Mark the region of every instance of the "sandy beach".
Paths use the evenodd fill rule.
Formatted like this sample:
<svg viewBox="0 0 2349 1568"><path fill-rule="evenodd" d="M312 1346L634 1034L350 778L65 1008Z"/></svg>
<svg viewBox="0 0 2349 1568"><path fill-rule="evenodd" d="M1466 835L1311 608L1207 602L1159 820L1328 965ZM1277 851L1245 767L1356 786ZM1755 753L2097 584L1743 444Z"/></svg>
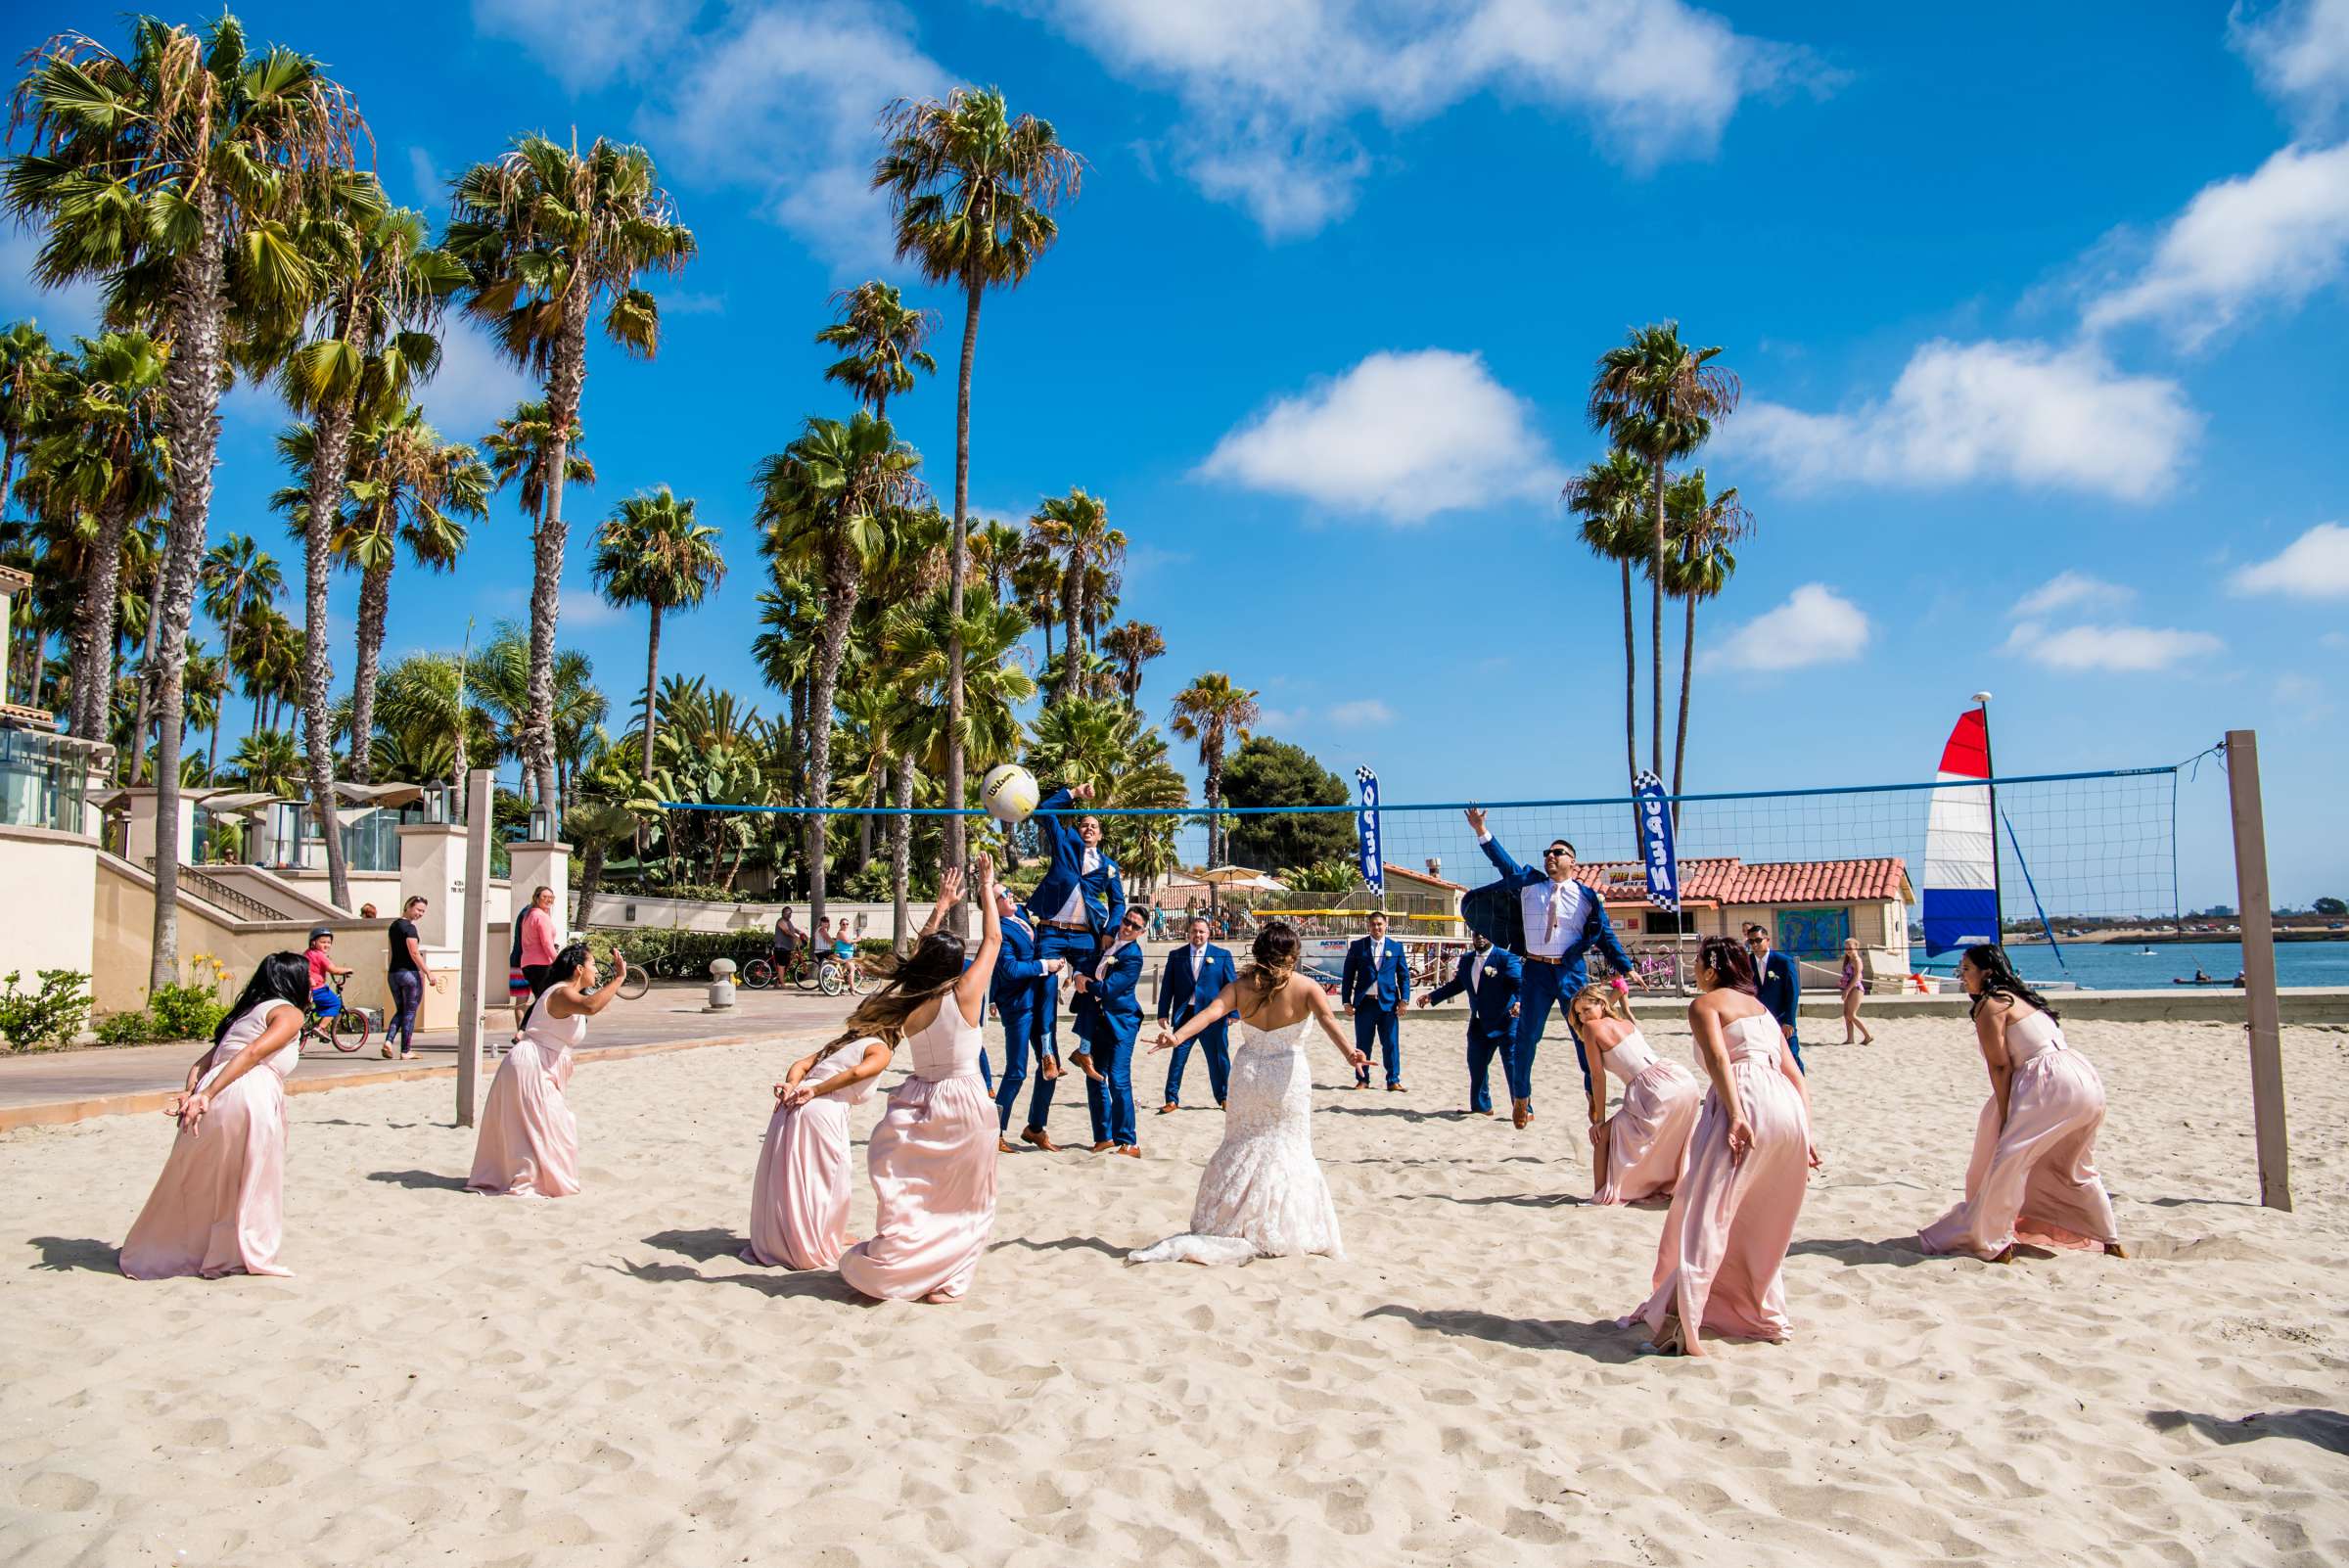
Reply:
<svg viewBox="0 0 2349 1568"><path fill-rule="evenodd" d="M1221 1268L1125 1267L1123 1252L1184 1227L1198 1169L1221 1131L1213 1109L1154 1116L1165 1056L1136 1064L1145 1158L1006 1156L995 1242L965 1304L864 1306L836 1280L737 1262L780 1045L715 1048L583 1066L571 1091L583 1130L583 1195L552 1204L462 1193L472 1133L449 1127L446 1083L399 1084L293 1098L284 1279L125 1281L113 1261L172 1135L163 1116L118 1117L0 1136L0 1188L9 1194L0 1391L0 1560L18 1564L1438 1564L2335 1563L2349 1555L2349 1032L2285 1031L2298 1214L2257 1209L2241 1032L2221 1026L2083 1024L2071 1031L2112 1098L2100 1160L2137 1261L2038 1255L2013 1268L1921 1257L1907 1238L1956 1197L1984 1077L1961 1022L1881 1023L1875 1047L1811 1047L1822 1171L1813 1184L1786 1284L1799 1337L1787 1346L1725 1344L1703 1364L1651 1358L1611 1321L1645 1294L1662 1209L1593 1210L1570 1045L1545 1050L1534 1128L1450 1115L1465 1100L1455 1024L1408 1028L1405 1093L1353 1093L1325 1048L1313 1130L1351 1255ZM1084 1116L1071 1080L1053 1113L1055 1135L1077 1141ZM858 1234L871 1220L860 1165L878 1104L857 1111ZM1686 1060L1685 1033L1656 1030L1658 1048Z"/></svg>

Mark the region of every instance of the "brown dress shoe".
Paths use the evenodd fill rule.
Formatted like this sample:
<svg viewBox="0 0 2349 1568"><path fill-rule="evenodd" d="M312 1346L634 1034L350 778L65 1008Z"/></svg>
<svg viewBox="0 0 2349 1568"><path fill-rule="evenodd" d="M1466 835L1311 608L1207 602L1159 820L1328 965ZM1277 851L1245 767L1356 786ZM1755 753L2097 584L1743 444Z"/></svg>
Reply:
<svg viewBox="0 0 2349 1568"><path fill-rule="evenodd" d="M1032 1127L1025 1130L1021 1135L1022 1140L1044 1152L1058 1152L1058 1147L1042 1128Z"/></svg>
<svg viewBox="0 0 2349 1568"><path fill-rule="evenodd" d="M1106 1078L1095 1069L1089 1053L1084 1051L1078 1051L1071 1054L1071 1061L1080 1068L1086 1078L1096 1083L1107 1083Z"/></svg>
<svg viewBox="0 0 2349 1568"><path fill-rule="evenodd" d="M1057 1055L1047 1055L1043 1057L1039 1073L1044 1082L1055 1081L1064 1074Z"/></svg>
<svg viewBox="0 0 2349 1568"><path fill-rule="evenodd" d="M1090 1145L1089 1152L1096 1154L1112 1150L1113 1145L1109 1140L1103 1140Z"/></svg>
<svg viewBox="0 0 2349 1568"><path fill-rule="evenodd" d="M1388 1092L1399 1092L1404 1091L1405 1085L1400 1083L1395 1083L1387 1085Z"/></svg>
<svg viewBox="0 0 2349 1568"><path fill-rule="evenodd" d="M1009 1154L1018 1152L1018 1147L1006 1139L998 1136L997 1149L999 1154Z"/></svg>
<svg viewBox="0 0 2349 1568"><path fill-rule="evenodd" d="M1173 1114L1180 1108L1176 1102L1169 1101L1160 1107L1157 1114L1162 1115Z"/></svg>
<svg viewBox="0 0 2349 1568"><path fill-rule="evenodd" d="M1131 1145L1120 1145L1113 1152L1117 1154L1136 1158L1141 1158L1141 1152L1137 1146Z"/></svg>

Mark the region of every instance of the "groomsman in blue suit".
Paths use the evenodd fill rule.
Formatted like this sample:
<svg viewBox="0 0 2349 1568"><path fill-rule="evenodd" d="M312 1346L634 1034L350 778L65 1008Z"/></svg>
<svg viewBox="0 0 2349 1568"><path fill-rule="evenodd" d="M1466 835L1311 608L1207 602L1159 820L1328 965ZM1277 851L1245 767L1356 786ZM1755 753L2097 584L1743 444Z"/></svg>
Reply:
<svg viewBox="0 0 2349 1568"><path fill-rule="evenodd" d="M1798 1024L1801 988L1797 966L1783 953L1773 951L1768 930L1757 922L1744 925L1745 944L1755 963L1759 999L1778 1025L1799 1072L1805 1070L1799 1043Z"/></svg>
<svg viewBox="0 0 2349 1568"><path fill-rule="evenodd" d="M1513 1106L1513 1124L1521 1130L1532 1121L1532 1072L1536 1053L1553 1004L1566 1014L1588 1094L1590 1083L1589 1059L1571 1019L1571 997L1588 983L1587 953L1595 945L1632 986L1644 983L1613 931L1601 899L1575 879L1576 855L1573 844L1562 838L1550 840L1539 869L1519 865L1487 830L1484 809L1470 807L1465 815L1487 856L1500 874L1501 882L1471 893L1463 901L1463 916L1524 960L1515 1031L1504 1060ZM1504 894L1497 908L1480 895ZM1481 922L1497 914L1498 933Z"/></svg>
<svg viewBox="0 0 2349 1568"><path fill-rule="evenodd" d="M1090 798L1092 786L1083 784L1055 791L1039 804L1036 817L1049 856L1049 868L1024 906L1036 927L1036 951L1039 959L1060 958L1080 974L1090 968L1108 939L1125 918L1127 902L1119 869L1100 847L1102 832L1099 818L1088 814L1072 821L1055 813ZM1042 1051L1041 1077L1048 1080L1060 1077L1057 987L1043 992L1036 1031ZM1095 1076L1091 1061L1082 1049L1074 1057L1090 1079ZM1042 1130L1039 1125L1024 1130L1023 1140L1038 1144Z"/></svg>
<svg viewBox="0 0 2349 1568"><path fill-rule="evenodd" d="M1407 1009L1410 995L1410 976L1407 956L1402 944L1388 938L1388 915L1378 910L1369 916L1369 935L1349 945L1342 973L1341 1001L1356 1020L1356 1048L1367 1056L1373 1037L1381 1043L1388 1091L1402 1090L1399 1017ZM1367 1061L1358 1069L1358 1089L1370 1085Z"/></svg>
<svg viewBox="0 0 2349 1568"><path fill-rule="evenodd" d="M1092 1153L1111 1151L1139 1158L1136 1111L1131 1085L1131 1059L1142 1017L1137 992L1144 962L1140 937L1147 924L1147 910L1137 906L1126 912L1103 954L1088 969L1080 971L1076 982L1075 1030L1086 1042L1091 1057L1085 1091L1094 1138Z"/></svg>
<svg viewBox="0 0 2349 1568"><path fill-rule="evenodd" d="M1002 944L989 993L1004 1032L1004 1070L994 1090L1001 1133L1008 1133L1008 1121L1028 1074L1028 1060L1032 1047L1041 1063L1043 1048L1036 1026L1045 999L1056 992L1057 976L1068 967L1065 960L1036 957L1036 932L1009 888L997 883L996 894ZM1030 1141L1048 1152L1056 1148L1044 1132L1055 1083L1039 1074L1026 1124ZM999 1152L1017 1152L1005 1136L998 1136Z"/></svg>
<svg viewBox="0 0 2349 1568"><path fill-rule="evenodd" d="M1187 923L1187 943L1168 957L1157 995L1157 1021L1163 1029L1179 1030L1219 995L1222 988L1236 980L1236 966L1228 949L1209 944L1210 924L1204 915L1192 915ZM1193 1043L1204 1048L1213 1096L1219 1108L1225 1102L1229 1070L1227 1019L1215 1022L1194 1038L1174 1048L1161 1115L1178 1110L1180 1081Z"/></svg>
<svg viewBox="0 0 2349 1568"><path fill-rule="evenodd" d="M1522 961L1514 954L1496 948L1487 935L1476 933L1471 951L1460 958L1453 978L1427 995L1422 1005L1432 1007L1464 992L1472 1004L1466 1037L1466 1059L1470 1083L1469 1114L1493 1116L1494 1108L1489 1089L1489 1069L1496 1052L1503 1053L1504 1067L1515 1027L1514 1015L1524 970Z"/></svg>

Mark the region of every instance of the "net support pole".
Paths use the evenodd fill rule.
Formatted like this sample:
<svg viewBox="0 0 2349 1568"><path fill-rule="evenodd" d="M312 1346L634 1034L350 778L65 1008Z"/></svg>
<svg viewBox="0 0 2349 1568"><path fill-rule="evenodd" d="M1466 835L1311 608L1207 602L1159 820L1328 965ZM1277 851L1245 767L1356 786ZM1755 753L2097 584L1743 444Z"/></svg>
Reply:
<svg viewBox="0 0 2349 1568"><path fill-rule="evenodd" d="M2288 1212L2293 1208L2289 1187L2288 1147L2269 880L2255 730L2229 730L2226 751L2236 875L2261 1205Z"/></svg>
<svg viewBox="0 0 2349 1568"><path fill-rule="evenodd" d="M457 1127L475 1126L484 1009L484 968L488 958L486 890L490 875L490 831L493 813L493 772L474 769L468 777L465 885L463 899L463 925L458 939L461 964L455 1113Z"/></svg>

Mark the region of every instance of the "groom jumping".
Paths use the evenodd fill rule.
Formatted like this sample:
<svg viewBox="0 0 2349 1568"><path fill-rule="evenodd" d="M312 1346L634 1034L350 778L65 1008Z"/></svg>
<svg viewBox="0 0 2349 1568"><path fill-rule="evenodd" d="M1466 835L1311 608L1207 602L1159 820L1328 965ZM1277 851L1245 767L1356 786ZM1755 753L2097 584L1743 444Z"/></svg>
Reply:
<svg viewBox="0 0 2349 1568"><path fill-rule="evenodd" d="M1544 851L1542 869L1520 866L1487 830L1485 810L1471 807L1464 814L1486 855L1501 875L1501 882L1471 893L1463 902L1463 918L1524 960L1514 1036L1503 1058L1516 1129L1532 1122L1532 1065L1553 1004L1566 1013L1588 1094L1591 1073L1582 1041L1574 1030L1570 1000L1587 983L1586 955L1593 944L1632 985L1644 983L1613 930L1600 898L1575 880L1576 853L1570 841L1554 838ZM1512 901L1478 897L1504 891L1516 895Z"/></svg>
<svg viewBox="0 0 2349 1568"><path fill-rule="evenodd" d="M1102 828L1098 817L1086 813L1073 822L1055 813L1092 797L1090 783L1059 789L1039 803L1035 817L1048 853L1049 867L1025 905L1036 925L1036 955L1038 960L1060 959L1078 973L1090 972L1102 949L1125 918L1127 900L1118 867L1101 848ZM1039 1076L1048 1082L1061 1075L1058 1030L1058 993L1056 986L1040 992L1033 1026L1039 1055ZM1073 1057L1090 1081L1100 1080L1089 1055L1081 1049ZM1044 1140L1041 1127L1029 1127L1022 1140L1036 1144Z"/></svg>

